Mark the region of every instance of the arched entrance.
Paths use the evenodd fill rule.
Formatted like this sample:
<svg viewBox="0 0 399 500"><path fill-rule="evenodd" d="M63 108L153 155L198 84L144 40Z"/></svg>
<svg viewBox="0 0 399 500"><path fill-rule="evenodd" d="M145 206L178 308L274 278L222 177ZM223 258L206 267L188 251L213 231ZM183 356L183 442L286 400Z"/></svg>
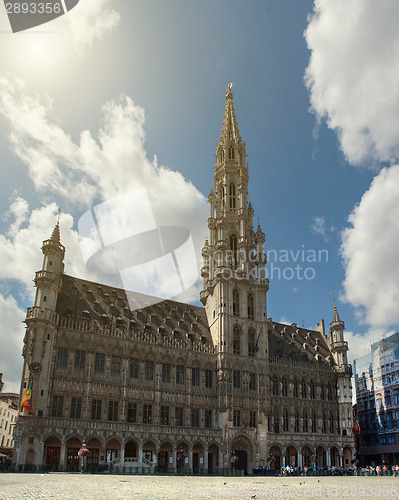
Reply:
<svg viewBox="0 0 399 500"><path fill-rule="evenodd" d="M107 463L115 463L117 458L120 456L120 447L121 447L120 443L117 439L113 438L114 439L109 440L106 445L106 459Z"/></svg>
<svg viewBox="0 0 399 500"><path fill-rule="evenodd" d="M294 446L290 445L286 450L285 457L285 465L288 465L294 468L298 466L297 457L297 452Z"/></svg>
<svg viewBox="0 0 399 500"><path fill-rule="evenodd" d="M36 455L35 451L32 449L28 449L26 453L25 460L25 471L30 471L34 470L35 461Z"/></svg>
<svg viewBox="0 0 399 500"><path fill-rule="evenodd" d="M87 468L89 472L96 471L98 470L99 464L100 451L102 447L100 441L96 438L91 438L87 441L86 446L90 452L86 459L87 461Z"/></svg>
<svg viewBox="0 0 399 500"><path fill-rule="evenodd" d="M151 465L148 463L144 461L146 460L152 464L153 460L153 457L156 451L156 448L155 444L152 440L148 440L144 442L143 447L143 463L147 465Z"/></svg>
<svg viewBox="0 0 399 500"><path fill-rule="evenodd" d="M319 446L316 451L316 457L317 461L316 463L316 467L322 467L326 466L326 453L325 449L321 446Z"/></svg>
<svg viewBox="0 0 399 500"><path fill-rule="evenodd" d="M313 467L312 458L312 452L309 446L304 446L302 449L302 467Z"/></svg>
<svg viewBox="0 0 399 500"><path fill-rule="evenodd" d="M79 469L79 462L80 458L79 457L78 452L81 447L81 441L78 437L73 437L68 440L66 444L67 453L67 457L66 472L77 472Z"/></svg>
<svg viewBox="0 0 399 500"><path fill-rule="evenodd" d="M347 469L351 467L352 463L352 452L351 448L347 447L346 446L343 450L343 462L342 466Z"/></svg>
<svg viewBox="0 0 399 500"><path fill-rule="evenodd" d="M183 472L184 469L189 467L188 466L189 448L187 443L185 442L179 442L176 448L177 452L176 453L176 468L178 472Z"/></svg>
<svg viewBox="0 0 399 500"><path fill-rule="evenodd" d="M213 444L208 447L208 474L211 474L216 472L216 471L219 467L219 449L217 445Z"/></svg>
<svg viewBox="0 0 399 500"><path fill-rule="evenodd" d="M269 454L269 458L268 460L270 464L270 469L277 471L282 467L282 463L281 458L282 453L280 447L276 445L275 445L271 447Z"/></svg>
<svg viewBox="0 0 399 500"><path fill-rule="evenodd" d="M231 455L237 457L238 459L236 462L232 462L231 466L236 469L243 470L245 475L249 474L248 473L248 468L252 460L252 446L248 438L244 436L239 436L233 440L231 448Z"/></svg>
<svg viewBox="0 0 399 500"><path fill-rule="evenodd" d="M158 456L158 471L162 473L166 473L168 469L170 461L170 458L173 457L173 444L167 441L162 443L160 449ZM173 467L173 464L171 464L171 467Z"/></svg>
<svg viewBox="0 0 399 500"><path fill-rule="evenodd" d="M204 446L200 443L196 443L193 448L193 472L194 474L198 474L201 468L202 471L204 467Z"/></svg>
<svg viewBox="0 0 399 500"><path fill-rule="evenodd" d="M45 462L47 469L53 471L58 470L60 459L61 442L58 438L53 436L53 437L48 438L45 442L44 455L45 453Z"/></svg>
<svg viewBox="0 0 399 500"><path fill-rule="evenodd" d="M330 450L331 462L331 466L335 467L339 467L339 452L337 448L333 446Z"/></svg>

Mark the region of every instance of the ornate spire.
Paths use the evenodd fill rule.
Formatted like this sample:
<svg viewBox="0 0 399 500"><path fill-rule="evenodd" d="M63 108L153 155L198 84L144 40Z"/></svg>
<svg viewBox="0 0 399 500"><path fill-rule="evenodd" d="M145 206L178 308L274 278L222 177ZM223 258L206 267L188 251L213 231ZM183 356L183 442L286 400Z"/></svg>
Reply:
<svg viewBox="0 0 399 500"><path fill-rule="evenodd" d="M334 302L333 322L340 322L340 320L336 305Z"/></svg>
<svg viewBox="0 0 399 500"><path fill-rule="evenodd" d="M50 239L58 244L60 243L60 233L59 220L58 220L55 226Z"/></svg>
<svg viewBox="0 0 399 500"><path fill-rule="evenodd" d="M225 143L228 141L232 141L237 144L241 144L242 142L239 130L233 103L232 82L226 87L226 104L224 116L221 133L220 142Z"/></svg>

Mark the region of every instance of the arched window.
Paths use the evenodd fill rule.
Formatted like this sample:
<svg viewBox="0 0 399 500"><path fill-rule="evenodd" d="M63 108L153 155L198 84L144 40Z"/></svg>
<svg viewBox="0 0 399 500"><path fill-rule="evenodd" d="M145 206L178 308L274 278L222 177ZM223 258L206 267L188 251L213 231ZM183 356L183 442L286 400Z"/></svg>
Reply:
<svg viewBox="0 0 399 500"><path fill-rule="evenodd" d="M299 397L298 394L299 394L298 391L298 381L295 377L294 379L293 384L293 397L297 398Z"/></svg>
<svg viewBox="0 0 399 500"><path fill-rule="evenodd" d="M287 380L285 376L283 376L282 381L282 396L287 396L288 394L288 387Z"/></svg>
<svg viewBox="0 0 399 500"><path fill-rule="evenodd" d="M289 421L288 412L286 408L284 408L283 411L283 430L284 432L288 432L289 428Z"/></svg>
<svg viewBox="0 0 399 500"><path fill-rule="evenodd" d="M295 409L294 418L294 432L299 432L299 413L297 409Z"/></svg>
<svg viewBox="0 0 399 500"><path fill-rule="evenodd" d="M320 389L321 389L320 392L320 398L321 400L325 400L325 391L324 384L321 384Z"/></svg>
<svg viewBox="0 0 399 500"><path fill-rule="evenodd" d="M317 432L316 425L316 414L314 410L313 410L311 414L311 431L312 433L316 433Z"/></svg>
<svg viewBox="0 0 399 500"><path fill-rule="evenodd" d="M229 201L230 209L234 210L236 207L236 193L235 186L234 184L230 184L229 189Z"/></svg>
<svg viewBox="0 0 399 500"><path fill-rule="evenodd" d="M233 316L239 316L239 293L237 289L234 289L233 292Z"/></svg>
<svg viewBox="0 0 399 500"><path fill-rule="evenodd" d="M385 391L384 395L385 405L386 406L391 406L391 392L389 391Z"/></svg>
<svg viewBox="0 0 399 500"><path fill-rule="evenodd" d="M274 396L278 396L279 394L278 385L278 380L275 374L272 378L272 395Z"/></svg>
<svg viewBox="0 0 399 500"><path fill-rule="evenodd" d="M250 319L254 319L254 299L252 294L248 294L247 298L248 312L248 318Z"/></svg>
<svg viewBox="0 0 399 500"><path fill-rule="evenodd" d="M229 160L234 160L235 155L234 148L231 146L230 145L229 152Z"/></svg>
<svg viewBox="0 0 399 500"><path fill-rule="evenodd" d="M230 235L230 250L232 253L232 257L233 259L231 263L234 267L237 266L238 262L237 242L237 237L235 234L231 234L233 235Z"/></svg>
<svg viewBox="0 0 399 500"><path fill-rule="evenodd" d="M330 401L332 401L332 389L331 384L329 381L327 384L327 399Z"/></svg>
<svg viewBox="0 0 399 500"><path fill-rule="evenodd" d="M334 418L332 412L330 412L329 419L329 432L330 434L334 434Z"/></svg>
<svg viewBox="0 0 399 500"><path fill-rule="evenodd" d="M307 399L307 397L306 381L303 379L302 379L301 384L301 397L305 399L306 397Z"/></svg>
<svg viewBox="0 0 399 500"><path fill-rule="evenodd" d="M327 431L326 416L324 411L323 409L322 414L322 433L327 433Z"/></svg>
<svg viewBox="0 0 399 500"><path fill-rule="evenodd" d="M303 421L302 426L303 424L303 432L308 432L308 416L306 408L303 413Z"/></svg>
<svg viewBox="0 0 399 500"><path fill-rule="evenodd" d="M309 391L310 399L315 399L315 386L313 380L311 380L309 386Z"/></svg>
<svg viewBox="0 0 399 500"><path fill-rule="evenodd" d="M220 191L220 201L221 211L223 211L225 206L225 190L224 186L221 186Z"/></svg>
<svg viewBox="0 0 399 500"><path fill-rule="evenodd" d="M255 356L256 349L255 332L253 328L250 328L248 332L248 355L251 356Z"/></svg>
<svg viewBox="0 0 399 500"><path fill-rule="evenodd" d="M275 433L279 433L280 432L279 423L279 413L278 408L275 407L274 409L273 416L273 429Z"/></svg>
<svg viewBox="0 0 399 500"><path fill-rule="evenodd" d="M241 331L240 330L240 326L236 324L233 328L233 353L236 354L240 354L240 345L241 341L240 336Z"/></svg>
<svg viewBox="0 0 399 500"><path fill-rule="evenodd" d="M220 156L220 161L223 162L225 158L225 154L224 149L221 149Z"/></svg>
<svg viewBox="0 0 399 500"><path fill-rule="evenodd" d="M394 405L398 405L399 403L399 389L395 389L394 392ZM399 423L398 424L399 426Z"/></svg>

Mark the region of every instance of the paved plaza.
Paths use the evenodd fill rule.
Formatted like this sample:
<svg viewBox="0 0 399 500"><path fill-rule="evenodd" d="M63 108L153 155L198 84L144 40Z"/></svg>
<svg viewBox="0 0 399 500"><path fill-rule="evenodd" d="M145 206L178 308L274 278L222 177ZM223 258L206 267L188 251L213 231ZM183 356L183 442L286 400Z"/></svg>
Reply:
<svg viewBox="0 0 399 500"><path fill-rule="evenodd" d="M171 499L175 500L208 498L217 500L232 499L290 499L294 498L345 499L387 498L396 500L399 496L399 477L223 477L163 476L138 476L69 474L65 473L33 474L10 474L0 474L0 500L62 500L66 499L81 500L114 500Z"/></svg>

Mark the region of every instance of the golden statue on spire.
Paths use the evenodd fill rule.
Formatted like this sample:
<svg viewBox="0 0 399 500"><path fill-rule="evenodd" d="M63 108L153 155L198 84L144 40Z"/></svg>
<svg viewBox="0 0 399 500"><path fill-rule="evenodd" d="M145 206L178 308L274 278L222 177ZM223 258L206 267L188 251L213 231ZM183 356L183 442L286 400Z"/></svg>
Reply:
<svg viewBox="0 0 399 500"><path fill-rule="evenodd" d="M232 91L233 83L229 83L226 89L226 98L231 97L232 97Z"/></svg>

